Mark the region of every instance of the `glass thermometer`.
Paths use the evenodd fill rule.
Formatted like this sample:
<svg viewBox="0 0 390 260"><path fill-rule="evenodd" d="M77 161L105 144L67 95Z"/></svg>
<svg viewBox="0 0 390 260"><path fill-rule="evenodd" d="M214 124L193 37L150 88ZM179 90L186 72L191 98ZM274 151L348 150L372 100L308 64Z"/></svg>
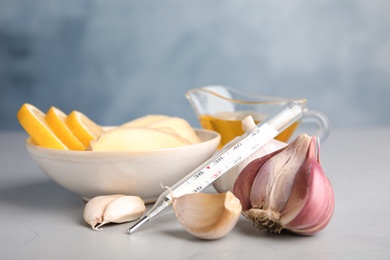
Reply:
<svg viewBox="0 0 390 260"><path fill-rule="evenodd" d="M292 102L288 102L284 106L261 122L253 128L230 142L224 148L178 182L161 194L151 209L134 225L127 230L129 234L133 233L140 227L171 205L173 201L173 197L179 197L185 194L192 193L196 193L201 191L207 187L232 168L244 160L284 130L303 116L305 109L303 104Z"/></svg>

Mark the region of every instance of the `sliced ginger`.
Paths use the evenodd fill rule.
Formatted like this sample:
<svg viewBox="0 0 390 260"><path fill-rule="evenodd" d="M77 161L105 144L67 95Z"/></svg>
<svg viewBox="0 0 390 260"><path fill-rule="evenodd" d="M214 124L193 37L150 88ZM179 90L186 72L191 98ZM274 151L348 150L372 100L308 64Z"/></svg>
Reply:
<svg viewBox="0 0 390 260"><path fill-rule="evenodd" d="M160 120L170 118L169 116L163 115L148 115L132 120L120 126L123 127L146 127L152 123L153 123Z"/></svg>
<svg viewBox="0 0 390 260"><path fill-rule="evenodd" d="M163 115L147 115L124 124L108 132L102 133L100 137L96 140L91 142L90 150L97 151L110 151L119 150L134 151L149 150L175 147L193 144L201 142L201 139L199 138L194 130L186 120L176 117L171 117Z"/></svg>
<svg viewBox="0 0 390 260"><path fill-rule="evenodd" d="M91 151L135 151L150 150L175 147L182 146L191 144L187 140L180 137L176 135L156 129L145 128L141 127L119 127L108 132L102 133L100 137L96 140L91 142Z"/></svg>
<svg viewBox="0 0 390 260"><path fill-rule="evenodd" d="M193 144L201 142L201 139L198 137L193 129L187 121L181 118L175 117L168 117L170 118L166 118L159 120L155 121L147 126L147 127L155 129L160 129L163 131L167 128L174 132L181 137L184 138Z"/></svg>
<svg viewBox="0 0 390 260"><path fill-rule="evenodd" d="M173 134L175 134L187 140L192 144L201 142L201 139L197 136L195 132L189 123L184 119L177 117L172 117L164 115L146 115L148 116L141 117L126 123L119 127L142 127L156 129Z"/></svg>

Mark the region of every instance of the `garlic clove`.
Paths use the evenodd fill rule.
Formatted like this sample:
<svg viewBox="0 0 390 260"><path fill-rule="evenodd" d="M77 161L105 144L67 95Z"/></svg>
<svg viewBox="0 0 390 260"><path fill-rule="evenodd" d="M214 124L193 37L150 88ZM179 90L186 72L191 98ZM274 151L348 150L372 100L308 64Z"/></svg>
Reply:
<svg viewBox="0 0 390 260"><path fill-rule="evenodd" d="M103 221L96 227L99 228L108 223L122 223L132 221L137 219L142 216L146 209L144 201L140 197L136 196L123 196L118 198L117 198L110 202L105 209L103 216Z"/></svg>
<svg viewBox="0 0 390 260"><path fill-rule="evenodd" d="M246 132L250 130L256 126L256 124L252 116L250 115L248 116L247 116L241 121L242 125L242 129L245 133Z"/></svg>
<svg viewBox="0 0 390 260"><path fill-rule="evenodd" d="M250 195L254 180L258 174L260 167L265 163L274 155L280 151L275 151L275 152L253 160L241 171L234 183L233 189L233 193L240 201L242 205L242 210L244 211L249 210L252 206L250 199Z"/></svg>
<svg viewBox="0 0 390 260"><path fill-rule="evenodd" d="M285 211L281 219L281 224L295 233L310 234L322 230L329 222L333 213L334 207L334 196L332 187L330 182L326 177L319 163L319 158L316 154L316 138L312 137L308 151L307 158L301 168L296 178L296 183L307 186L307 189L300 189L299 185L293 185L292 195L286 206ZM310 215L306 213L310 211ZM326 183L326 185L321 184Z"/></svg>
<svg viewBox="0 0 390 260"><path fill-rule="evenodd" d="M293 142L282 151L280 150L262 165L253 183L250 196L252 207L257 208L268 208L280 212L284 207L290 195L293 181L301 166L305 159L306 153L310 143L310 138L306 138L308 135L300 135Z"/></svg>
<svg viewBox="0 0 390 260"><path fill-rule="evenodd" d="M108 204L112 202L114 200L125 195L121 195L117 194L119 195L114 195L98 196L93 198L89 200L85 206L83 213L83 217L86 222L95 230L100 230L100 229L97 225L103 221L103 215L106 208Z"/></svg>
<svg viewBox="0 0 390 260"><path fill-rule="evenodd" d="M230 191L225 193L217 194L193 193L184 195L173 199L173 205L176 216L180 223L189 233L198 238L209 240L221 238L230 232L236 224L241 214L242 207L240 202Z"/></svg>

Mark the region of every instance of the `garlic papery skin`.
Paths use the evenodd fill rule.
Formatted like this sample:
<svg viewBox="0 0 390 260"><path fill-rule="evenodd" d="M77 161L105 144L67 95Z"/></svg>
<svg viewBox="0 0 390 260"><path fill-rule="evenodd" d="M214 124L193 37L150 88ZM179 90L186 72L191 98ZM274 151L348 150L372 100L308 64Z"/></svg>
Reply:
<svg viewBox="0 0 390 260"><path fill-rule="evenodd" d="M240 200L243 205L243 215L253 221L255 227L259 229L266 229L271 232L279 233L283 228L298 234L310 235L320 231L327 226L332 216L334 208L334 196L333 189L329 180L324 173L319 161L319 144L316 137L310 137L304 134L299 136L285 148L267 156L255 160L248 164L240 174L234 186L234 193Z"/></svg>
<svg viewBox="0 0 390 260"><path fill-rule="evenodd" d="M83 215L84 220L95 230L101 230L96 226L99 224L103 222L103 215L106 208L108 204L117 198L118 198L124 195L116 195L98 196L93 198L88 201L84 208Z"/></svg>
<svg viewBox="0 0 390 260"><path fill-rule="evenodd" d="M235 226L241 214L242 207L240 202L230 191L225 193L216 194L196 193L192 193L181 196L177 198L173 198L173 207L177 218L186 231L198 238L208 240L212 240L221 238L228 234Z"/></svg>
<svg viewBox="0 0 390 260"><path fill-rule="evenodd" d="M213 185L217 192L222 193L229 191L233 192L234 184L238 176L247 164L256 159L264 156L287 146L287 143L282 142L275 139L272 139L267 143L260 148L254 153L231 169L214 182ZM242 128L245 133L256 126L255 122L251 116L246 116L242 121Z"/></svg>
<svg viewBox="0 0 390 260"><path fill-rule="evenodd" d="M140 197L136 196L127 196L119 194L113 195L99 196L95 197L88 201L84 209L83 217L86 222L91 225L94 230L102 230L101 226L108 223L120 223L132 221L139 218L144 213L146 209L144 201Z"/></svg>
<svg viewBox="0 0 390 260"><path fill-rule="evenodd" d="M334 210L334 194L332 186L329 180L324 173L320 164L319 153L319 148L316 156L316 139L312 138L308 153L308 157L302 166L296 178L296 183L307 186L307 190L300 189L299 185L295 185L291 193L290 198L286 205L284 214L282 214L281 221L282 225L287 229L298 234L311 235L325 228L330 221ZM311 174L313 172L316 174Z"/></svg>
<svg viewBox="0 0 390 260"><path fill-rule="evenodd" d="M109 203L104 211L103 220L97 227L99 228L105 224L110 223L122 223L132 221L137 219L142 216L146 209L144 201L140 197L136 196L124 196L116 199Z"/></svg>
<svg viewBox="0 0 390 260"><path fill-rule="evenodd" d="M263 164L259 170L252 184L250 199L252 207L257 208L269 208L274 211L280 212L285 206L291 192L293 182L298 171L305 159L310 142L310 138L305 138L303 135L299 136L289 145L282 151L274 155Z"/></svg>

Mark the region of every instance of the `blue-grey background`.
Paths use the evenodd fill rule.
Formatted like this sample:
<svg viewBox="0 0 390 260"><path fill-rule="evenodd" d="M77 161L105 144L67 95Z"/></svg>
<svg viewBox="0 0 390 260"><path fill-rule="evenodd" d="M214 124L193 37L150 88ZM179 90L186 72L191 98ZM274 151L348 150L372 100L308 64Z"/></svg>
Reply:
<svg viewBox="0 0 390 260"><path fill-rule="evenodd" d="M328 115L333 127L369 127L373 125L390 126L390 0L200 0L193 1L165 0L0 0L0 130L22 129L16 120L16 112L23 103L28 102L45 111L51 106L55 106L67 113L75 109L82 112L101 125L119 124L139 116L158 113L184 117L194 125L199 124L184 94L191 88L214 84L225 85L259 94L307 98L311 109L320 110Z"/></svg>

